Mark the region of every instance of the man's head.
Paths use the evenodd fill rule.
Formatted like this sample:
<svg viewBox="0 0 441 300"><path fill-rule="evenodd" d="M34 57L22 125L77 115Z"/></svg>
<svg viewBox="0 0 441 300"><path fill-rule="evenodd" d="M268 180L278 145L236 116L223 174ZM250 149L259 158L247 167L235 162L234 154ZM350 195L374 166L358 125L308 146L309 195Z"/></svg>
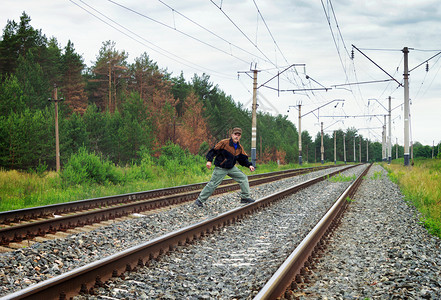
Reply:
<svg viewBox="0 0 441 300"><path fill-rule="evenodd" d="M235 128L233 128L232 133L231 139L232 138L234 143L240 142L239 141L241 137L242 131L242 129L237 127Z"/></svg>

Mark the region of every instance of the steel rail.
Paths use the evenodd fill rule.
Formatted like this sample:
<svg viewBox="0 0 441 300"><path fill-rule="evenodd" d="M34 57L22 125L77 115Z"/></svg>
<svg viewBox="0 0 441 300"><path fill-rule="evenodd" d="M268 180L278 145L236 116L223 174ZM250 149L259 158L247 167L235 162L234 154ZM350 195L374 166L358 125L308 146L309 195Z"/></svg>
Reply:
<svg viewBox="0 0 441 300"><path fill-rule="evenodd" d="M117 218L123 217L132 214L177 204L188 201L195 200L200 192L200 189L194 191L194 186L204 184L195 184L191 185L190 192L186 191L184 186L172 188L173 191L183 191L185 192L175 194L164 189L160 191L160 195L165 195L165 196L154 198L147 196L147 200L130 201L130 202L99 209L90 210L83 212L38 221L30 222L4 228L0 228L0 245L6 246L14 242L32 239L37 236L43 236L47 234L53 234L59 231L65 232L69 229L90 225ZM250 181L250 186L252 186L289 177L295 176L309 172L314 169L305 168L288 171L284 171L259 174ZM240 189L240 186L232 180L226 180L226 184L222 184L213 194L218 194ZM144 196L138 197L143 198Z"/></svg>
<svg viewBox="0 0 441 300"><path fill-rule="evenodd" d="M22 220L29 220L41 218L54 215L60 215L75 212L75 211L88 210L103 207L128 203L141 200L148 199L186 192L193 190L198 190L204 187L208 183L206 182L192 184L174 187L157 189L132 193L94 198L74 201L42 206L0 212L0 223L6 224L18 222ZM315 167L295 169L279 171L252 175L248 176L250 181L255 179L283 174L300 172L304 173L329 168L335 166L318 166L320 167ZM220 185L230 184L234 181L231 179L226 179Z"/></svg>
<svg viewBox="0 0 441 300"><path fill-rule="evenodd" d="M172 250L178 245L189 243L198 238L214 231L222 227L230 224L257 210L268 206L273 202L314 184L337 174L345 170L355 167L355 164L342 170L335 171L325 176L319 176L281 191L257 200L253 203L239 207L221 214L214 217L169 233L142 244L133 247L92 263L83 266L50 279L5 296L0 300L13 299L66 299L80 293L84 293L93 292L94 286L99 286L109 278L118 276L127 271L132 271L139 267L148 266L150 261L167 252Z"/></svg>
<svg viewBox="0 0 441 300"><path fill-rule="evenodd" d="M363 178L369 170L372 164L370 164L345 191L341 195L327 213L322 218L302 241L289 256L255 297L254 300L275 299L281 297L290 286L295 279L297 275L301 274L301 270L307 262L309 257L316 251L316 247L325 234L329 231L330 225L339 218L349 202L346 200L354 195Z"/></svg>

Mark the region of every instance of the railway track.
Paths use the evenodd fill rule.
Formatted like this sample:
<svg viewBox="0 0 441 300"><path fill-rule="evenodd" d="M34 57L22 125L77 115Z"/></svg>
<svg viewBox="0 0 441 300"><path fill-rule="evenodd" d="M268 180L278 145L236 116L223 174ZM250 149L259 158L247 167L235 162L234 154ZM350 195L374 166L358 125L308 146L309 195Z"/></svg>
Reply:
<svg viewBox="0 0 441 300"><path fill-rule="evenodd" d="M11 211L0 212L0 242L3 252L8 251L9 244L14 244L14 247L9 247L10 250L25 245L21 242L45 236L49 234L53 235L59 232L66 232L73 229L124 217L130 215L158 209L195 200L201 190L207 182L195 184L113 196L90 199ZM307 168L260 174L249 176L250 187L257 185L332 167L334 166L322 166L318 167ZM238 190L240 186L231 179L226 179L214 193L218 194Z"/></svg>
<svg viewBox="0 0 441 300"><path fill-rule="evenodd" d="M259 199L254 203L219 214L198 223L181 228L95 262L83 266L49 280L41 282L23 290L8 295L3 299L64 299L82 293L89 293L94 294L100 287L108 286L108 280L115 278L127 277L136 270L144 269L157 260L159 256L192 243L196 240L215 231L219 231L230 224L239 223L251 215L267 210L275 202L285 198L292 194L325 180L330 176L342 172L342 169L325 176L319 176ZM328 228L332 228L332 219L339 216L346 202L346 197L350 197L358 185L363 175L360 175L355 183L339 195L338 199L332 207L331 212L326 213L323 221L318 222L312 233L308 234L296 249L294 262L281 264L292 266L286 271L277 271L278 275L274 275L269 282L255 298L260 299L273 299L280 296L297 276L317 248L316 244L320 242L321 236L328 231Z"/></svg>

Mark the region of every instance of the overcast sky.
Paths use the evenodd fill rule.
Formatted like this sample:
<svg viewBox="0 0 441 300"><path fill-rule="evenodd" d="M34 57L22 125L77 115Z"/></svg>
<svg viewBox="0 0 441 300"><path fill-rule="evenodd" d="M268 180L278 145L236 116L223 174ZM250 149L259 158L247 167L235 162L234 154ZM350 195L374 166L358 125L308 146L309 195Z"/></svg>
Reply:
<svg viewBox="0 0 441 300"><path fill-rule="evenodd" d="M382 126L388 105L387 97L392 96L392 141L404 142L403 108L404 90L399 84L403 82L403 47L409 47L411 139L428 146L441 141L441 55L435 55L441 51L441 6L437 0L391 0L387 1L363 0L242 0L149 0L145 1L127 0L57 0L2 0L0 12L0 25L3 30L8 20L18 20L24 10L31 18L31 25L49 38L55 36L63 49L71 39L77 52L82 55L87 66L93 64L104 41L115 41L117 50L128 52L130 63L144 52L163 69L177 76L182 72L188 81L196 74L208 74L212 82L236 101L251 109L252 99L252 69L258 69L258 109L275 115L284 114L298 127L298 110L293 106L302 105L302 130L306 130L314 137L320 129L320 121L324 124L325 131L329 134L334 130L354 127L364 136L373 141L381 141ZM356 47L353 60L351 59L352 45ZM434 56L428 62L428 73L425 61Z"/></svg>

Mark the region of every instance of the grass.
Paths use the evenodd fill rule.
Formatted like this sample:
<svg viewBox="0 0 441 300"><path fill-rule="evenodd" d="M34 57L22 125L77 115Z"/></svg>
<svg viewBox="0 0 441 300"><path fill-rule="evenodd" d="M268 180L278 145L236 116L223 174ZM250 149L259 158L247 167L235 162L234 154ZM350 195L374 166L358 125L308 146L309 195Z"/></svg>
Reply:
<svg viewBox="0 0 441 300"><path fill-rule="evenodd" d="M347 182L355 180L357 176L355 175L349 176L345 176L340 173L339 174L328 178L331 182Z"/></svg>
<svg viewBox="0 0 441 300"><path fill-rule="evenodd" d="M383 175L384 174L380 171L377 171L376 173L375 171L373 177L372 175L370 179L375 180L381 179Z"/></svg>
<svg viewBox="0 0 441 300"><path fill-rule="evenodd" d="M92 198L136 192L209 181L214 167L213 166L209 172L191 171L186 172L184 177L181 172L172 174L160 166L155 165L151 167L152 177L147 180L138 179L128 180L123 183L117 184L113 184L108 182L103 184L89 183L70 185L66 184L56 172L43 172L43 173L11 171L0 170L0 211L5 211L18 209L73 201ZM259 166L253 174L265 173L301 167L297 164L281 165L274 163ZM129 173L134 170L128 168L119 168L121 173ZM250 170L239 166L239 167L247 176L252 174ZM303 164L302 167L312 167L314 164Z"/></svg>
<svg viewBox="0 0 441 300"><path fill-rule="evenodd" d="M403 160L393 161L391 165L383 164L388 173L389 178L394 182L398 184L406 200L413 204L422 214L422 222L431 234L441 237L441 159L418 159L414 161L414 166L404 166Z"/></svg>

